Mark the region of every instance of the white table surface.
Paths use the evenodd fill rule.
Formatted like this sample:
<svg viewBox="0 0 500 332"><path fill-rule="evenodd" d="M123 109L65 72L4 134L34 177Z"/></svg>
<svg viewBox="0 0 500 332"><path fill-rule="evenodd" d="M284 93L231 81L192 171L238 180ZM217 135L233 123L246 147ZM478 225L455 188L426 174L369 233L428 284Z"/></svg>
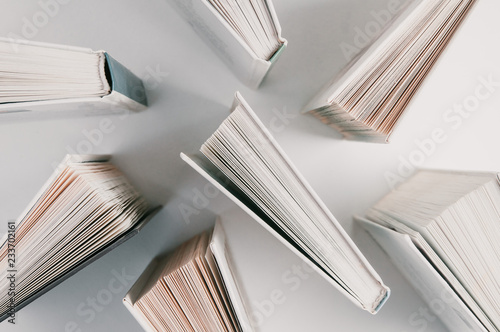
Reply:
<svg viewBox="0 0 500 332"><path fill-rule="evenodd" d="M309 116L295 116L273 133L292 160L359 246L392 291L391 298L379 314L373 316L357 308L314 273L305 274L303 281L292 283L284 279L302 262L222 195L210 199L206 207L188 219L182 217L179 208L192 205L196 192L205 188L207 182L179 159L179 152L195 152L227 115L235 91L239 90L268 127L278 112L297 114L309 99L347 63L340 47L342 43L353 44L356 28L362 29L375 20L370 11L386 9L391 0L275 0L275 6L289 46L259 90L252 90L242 85L171 7L166 0L135 1L125 0L66 0L38 30L24 36L33 40L103 49L148 82L149 110L124 119L111 115L91 118L63 118L33 121L0 121L0 232L5 233L8 220L16 219L51 173L53 165L86 140L85 131L96 129L103 118L111 119L114 130L92 147L92 153L113 154L115 162L151 202L163 204L164 208L139 235L83 270L19 312L16 326L1 322L0 331L140 331L140 327L121 303L122 298L153 257L171 249L212 224L216 215L221 214L252 311L261 314L260 331L445 331L444 327L435 316L425 314L427 307L371 238L352 222L352 215L362 212L390 190L386 177L387 173L397 174L403 159L419 155L416 140L429 139L433 130L442 128L447 138L422 160L424 167L481 170L500 170L500 155L497 147L500 137L499 122L500 87L495 87L489 98L480 102L477 110L451 123L442 120L448 109L474 95L481 76L500 83L500 47L498 42L500 2L496 0L480 0L411 103L390 144L381 145L344 141L337 132ZM37 0L3 0L0 12L0 36L23 35L23 26L37 18L42 8ZM273 291L279 291L284 299L266 312L256 304L270 300ZM110 284L122 271L128 276L114 292L110 293ZM112 293L112 298L91 307L87 301ZM155 69L164 74L155 80L146 76Z"/></svg>

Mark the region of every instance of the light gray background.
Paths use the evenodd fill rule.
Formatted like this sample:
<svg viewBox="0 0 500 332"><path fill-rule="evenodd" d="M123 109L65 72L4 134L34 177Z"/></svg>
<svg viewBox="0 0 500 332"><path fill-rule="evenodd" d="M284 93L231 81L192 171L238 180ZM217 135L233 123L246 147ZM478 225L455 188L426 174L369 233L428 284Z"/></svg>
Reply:
<svg viewBox="0 0 500 332"><path fill-rule="evenodd" d="M75 331L140 331L139 326L120 301L134 281L128 280L111 299L93 315L88 312L87 299L108 294L116 273L124 272L135 280L154 256L172 248L213 224L215 216L221 213L252 312L260 312L256 303L266 303L277 291L283 300L268 312L261 312L261 331L443 331L444 327L432 316L421 314L429 310L369 236L351 221L352 215L363 211L389 191L386 173L397 174L403 162L412 156L419 163L417 142L430 138L432 131L440 127L448 138L422 159L424 167L481 170L500 170L497 143L500 139L498 106L500 99L500 86L466 118L450 123L443 119L448 109L474 95L482 77L500 81L500 49L498 41L500 3L495 0L480 0L415 97L389 145L366 144L341 140L341 136L312 117L299 115L271 131L296 165L345 228L392 290L392 297L378 315L372 316L356 307L315 274L307 274L299 284L286 281L299 260L222 195L209 199L209 205L187 219L182 217L179 209L191 206L198 190L204 191L206 182L179 159L179 152L195 152L227 115L235 91L239 90L268 127L281 113L297 114L308 100L348 62L340 48L341 43L353 44L357 29L364 29L376 22L371 10L386 10L391 0L274 0L276 9L289 46L261 88L255 92L241 84L193 31L171 8L167 0L133 1L68 0L45 23L25 37L35 40L103 49L148 82L148 95L151 106L147 111L124 118L109 116L86 118L64 118L36 121L0 121L0 217L3 234L8 220L16 219L51 173L53 165L86 141L85 131L95 130L105 117L113 123L113 131L104 135L101 143L91 145L93 153L111 153L114 161L151 202L164 204L164 208L139 235L83 270L18 313L16 326L3 322L0 331L71 331L73 326ZM3 0L0 15L0 36L23 35L22 28L43 10L39 1ZM155 69L168 74L155 80L146 76Z"/></svg>

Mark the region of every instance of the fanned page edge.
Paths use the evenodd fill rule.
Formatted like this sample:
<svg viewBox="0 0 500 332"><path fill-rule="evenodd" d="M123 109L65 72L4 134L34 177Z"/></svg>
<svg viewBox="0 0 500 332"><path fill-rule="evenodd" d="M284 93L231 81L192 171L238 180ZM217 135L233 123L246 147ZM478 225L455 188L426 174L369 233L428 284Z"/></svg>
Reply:
<svg viewBox="0 0 500 332"><path fill-rule="evenodd" d="M149 222L151 218L155 216L157 212L161 209L161 205L151 209L138 219L137 223L130 229L111 242L104 247L90 255L78 264L64 273L58 276L57 278L16 305L16 312L27 306L53 289L66 280L70 278L84 268L93 263L140 232L145 225ZM0 322L8 318L8 312L3 314L0 313Z"/></svg>
<svg viewBox="0 0 500 332"><path fill-rule="evenodd" d="M14 45L18 44L21 45L28 45L42 47L47 48L58 49L76 52L85 53L97 53L91 49L92 48L65 45L53 43L41 42L24 39L17 39L4 37L0 37L0 42L8 43Z"/></svg>
<svg viewBox="0 0 500 332"><path fill-rule="evenodd" d="M446 281L419 250L413 242L408 234L403 234L373 222L366 218L355 215L354 219L375 241L389 258L393 264L411 285L414 288L413 282L408 279L401 270L403 269L393 259L390 253L388 253L381 243L376 238L375 234L376 230L383 232L389 237L398 237L405 242L414 255L414 258L418 259L421 263L425 265L429 272L436 281L444 289L453 297L454 302L458 304L458 305L481 330L485 332L487 331L482 324ZM426 303L428 301L425 298L419 294ZM449 326L446 322L445 325Z"/></svg>
<svg viewBox="0 0 500 332"><path fill-rule="evenodd" d="M19 227L22 220L29 212L44 193L46 192L48 188L59 175L66 166L70 163L100 162L107 162L111 159L111 155L77 155L67 154L63 159L45 182L39 191L35 195L34 197L29 203L16 220L16 228ZM0 240L1 245L0 247L4 245L7 240L7 233Z"/></svg>
<svg viewBox="0 0 500 332"><path fill-rule="evenodd" d="M15 115L19 113L24 114L28 111L30 113L37 108L55 105L55 107L73 104L98 103L102 103L105 110L107 105L115 106L117 109L130 110L135 112L141 111L147 108L147 99L144 97L144 102L136 100L131 96L115 90L113 87L114 83L113 78L106 75L106 66L108 66L109 54L103 50L99 50L95 51L90 48L57 44L53 43L39 42L22 39L17 39L4 37L0 37L0 42L4 42L12 45L14 52L16 45L26 45L80 53L95 54L99 56L99 76L104 88L109 92L101 96L63 99L54 99L39 101L32 101L0 104L0 115L3 114ZM127 68L117 61L112 59L119 65L132 75L136 76ZM129 80L125 80L125 85L128 86ZM142 80L136 77L142 84ZM109 113L114 113L112 109Z"/></svg>
<svg viewBox="0 0 500 332"><path fill-rule="evenodd" d="M405 4L391 21L387 23L387 25L380 34L373 39L357 54L350 60L346 64L332 79L327 82L309 102L306 106L307 110L304 109L304 113L306 113L321 107L332 104L331 99L332 93L348 80L348 78L362 66L379 47L389 38L417 7L421 5L421 1L410 1L409 3Z"/></svg>
<svg viewBox="0 0 500 332"><path fill-rule="evenodd" d="M268 130L263 124L252 109L239 92L236 92L232 110L233 111L236 105L240 104L247 114L256 122L262 133L276 150L287 165L294 174L297 180L304 188L330 220L345 241L358 258L363 265L372 276L386 292L378 299L378 305L370 310L369 308L364 309L374 314L381 308L389 296L390 294L390 290L383 282L381 278L368 261L350 237L313 189L291 161Z"/></svg>
<svg viewBox="0 0 500 332"><path fill-rule="evenodd" d="M278 40L282 42L282 44L286 44L287 43L286 39L282 37L282 29L272 0L267 0L266 3L270 13L272 21L273 21L277 32L278 38Z"/></svg>
<svg viewBox="0 0 500 332"><path fill-rule="evenodd" d="M333 123L326 123L317 117L313 112L324 107L329 107L333 105L331 98L332 92L345 82L350 72L356 71L359 66L369 58L370 54L380 46L398 27L413 11L419 5L419 1L410 1L404 5L396 15L387 24L380 33L380 34L373 39L350 60L346 64L336 75L320 88L320 89L307 103L302 109L300 113L310 115L318 119L327 125L333 128L343 135L344 139L354 141L360 141L374 143L388 143L396 125L390 133L386 135L381 134L375 136L371 139L364 140L353 135L345 134L340 126ZM400 118L397 122L399 123Z"/></svg>
<svg viewBox="0 0 500 332"><path fill-rule="evenodd" d="M409 1L400 10L375 39L371 40L360 52L347 62L345 66L313 96L302 109L300 113L309 114L317 118L313 113L316 110L333 104L331 96L332 92L338 89L345 82L350 74L358 69L356 67L367 61L373 51L377 49L411 14L420 4L420 1ZM390 132L386 135L381 134L372 140L365 140L357 138L355 135L347 135L338 127L331 124L326 124L332 127L343 135L346 140L363 141L374 143L390 143L391 138L406 115L406 111L415 98L412 96L400 116L395 122ZM438 66L438 62L444 58L444 53L449 49L448 44L455 39L457 32L463 28L464 24L470 17L478 1L474 0L450 38L446 41L443 49L426 74L424 78L421 79L421 83L424 82L428 75ZM415 94L421 89L417 88Z"/></svg>
<svg viewBox="0 0 500 332"><path fill-rule="evenodd" d="M196 22L192 22L193 18L184 11L181 5L182 0L173 0L172 5L176 10L190 25L194 25L193 29L199 36L226 65L236 77L252 89L257 89L268 74L274 64L287 47L288 41L281 36L281 26L278 21L274 6L271 2L267 1L267 5L278 34L278 39L282 44L281 46L269 60L262 59L257 56L237 33L233 30L229 24L215 8L206 0L192 0L193 6L189 7L207 27L209 31L204 30L196 26ZM221 50L206 36L211 33L215 34L220 41L224 42L227 46L227 50Z"/></svg>
<svg viewBox="0 0 500 332"><path fill-rule="evenodd" d="M68 51L77 53L94 54L99 55L99 74L102 82L105 89L110 91L110 92L102 97L111 94L111 85L106 76L105 70L106 62L106 52L102 50L95 51L90 48L82 47L51 43L33 41L25 39L17 39L4 37L0 37L0 42L11 44L14 51L15 51L15 45L25 45L37 47Z"/></svg>
<svg viewBox="0 0 500 332"><path fill-rule="evenodd" d="M231 267L231 257L226 247L226 235L219 217L217 218L209 245L211 251L219 268L219 272L227 290L227 295L232 304L238 320L241 325L243 332L252 332L253 328L248 315L247 306L247 301L243 298L238 281Z"/></svg>
<svg viewBox="0 0 500 332"><path fill-rule="evenodd" d="M207 0L196 0L198 1L202 1L212 13L213 15L217 17L220 22L230 33L248 53L252 56L253 59L269 64L270 60L259 58L243 39L229 24L222 16L220 12L215 9ZM271 0L264 0L266 6L269 10L271 18L277 31L278 39L282 44L280 48L278 48L275 54L279 52L282 48L284 44L288 41L281 36L281 26L277 17L274 5ZM271 60L274 55L270 58Z"/></svg>
<svg viewBox="0 0 500 332"><path fill-rule="evenodd" d="M295 254L326 281L352 302L356 306L373 314L376 314L390 296L390 289L382 283L383 288L386 290L386 294L375 309L371 311L363 307L359 301L358 301L338 283L295 247L278 233L251 209L234 195L234 194L205 170L201 162L197 161L198 156L189 156L181 152L181 158L191 167L203 177L212 184L246 213L287 248Z"/></svg>

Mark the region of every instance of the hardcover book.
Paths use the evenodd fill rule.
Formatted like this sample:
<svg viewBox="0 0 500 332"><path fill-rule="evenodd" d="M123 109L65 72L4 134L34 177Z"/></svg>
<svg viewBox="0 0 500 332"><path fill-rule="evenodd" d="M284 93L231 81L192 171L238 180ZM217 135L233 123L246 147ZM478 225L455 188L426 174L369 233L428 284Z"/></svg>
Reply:
<svg viewBox="0 0 500 332"><path fill-rule="evenodd" d="M402 116L406 107L430 70L474 4L475 0L424 0L412 2L397 19L393 20L389 27L360 54L351 61L342 72L319 93L305 108L308 112L339 131L348 139L382 143L387 143L392 132Z"/></svg>
<svg viewBox="0 0 500 332"><path fill-rule="evenodd" d="M281 37L281 28L271 0L245 0L241 1L229 0L171 0L176 9L200 36L218 55L226 64L244 83L253 88L258 88L260 84L286 47L287 41Z"/></svg>
<svg viewBox="0 0 500 332"><path fill-rule="evenodd" d="M145 224L160 208L151 208L142 197L129 183L121 172L109 162L109 156L90 156L68 155L14 224L9 224L9 232L4 236L0 250L0 321L6 319L78 271L140 231Z"/></svg>
<svg viewBox="0 0 500 332"><path fill-rule="evenodd" d="M172 253L163 258L159 258L153 261L133 286L124 299L124 304L145 330L153 332L174 331L237 331L248 332L253 331L236 279L231 270L231 257L225 243L225 233L219 220L214 229L196 236L179 247Z"/></svg>
<svg viewBox="0 0 500 332"><path fill-rule="evenodd" d="M500 187L498 173L421 170L367 211L364 218L356 217L384 250L433 310L439 310L438 315L451 331L500 331L500 308L497 304L500 293L498 278L500 271L499 259L500 255Z"/></svg>
<svg viewBox="0 0 500 332"><path fill-rule="evenodd" d="M28 41L19 41L0 38L0 77L4 84L0 85L0 115L11 114L11 117L27 117L51 115L87 115L144 110L148 104L143 83L139 78L104 51L92 51L91 49Z"/></svg>
<svg viewBox="0 0 500 332"><path fill-rule="evenodd" d="M319 274L357 305L373 314L377 312L389 296L389 290L338 222L291 162L239 93L237 94L231 114L217 130L201 147L202 156L180 155L187 163L219 189L279 240L308 264Z"/></svg>

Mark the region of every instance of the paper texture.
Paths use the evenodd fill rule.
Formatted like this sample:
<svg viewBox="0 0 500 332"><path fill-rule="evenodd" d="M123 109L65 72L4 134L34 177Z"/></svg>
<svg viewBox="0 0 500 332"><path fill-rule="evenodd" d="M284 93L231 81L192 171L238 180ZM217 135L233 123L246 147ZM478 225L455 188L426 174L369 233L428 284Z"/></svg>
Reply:
<svg viewBox="0 0 500 332"><path fill-rule="evenodd" d="M403 275L412 285L422 298L449 329L451 331L487 331L448 284L420 252L408 235L402 234L378 225L363 218L356 217L356 219L371 235L380 245Z"/></svg>

